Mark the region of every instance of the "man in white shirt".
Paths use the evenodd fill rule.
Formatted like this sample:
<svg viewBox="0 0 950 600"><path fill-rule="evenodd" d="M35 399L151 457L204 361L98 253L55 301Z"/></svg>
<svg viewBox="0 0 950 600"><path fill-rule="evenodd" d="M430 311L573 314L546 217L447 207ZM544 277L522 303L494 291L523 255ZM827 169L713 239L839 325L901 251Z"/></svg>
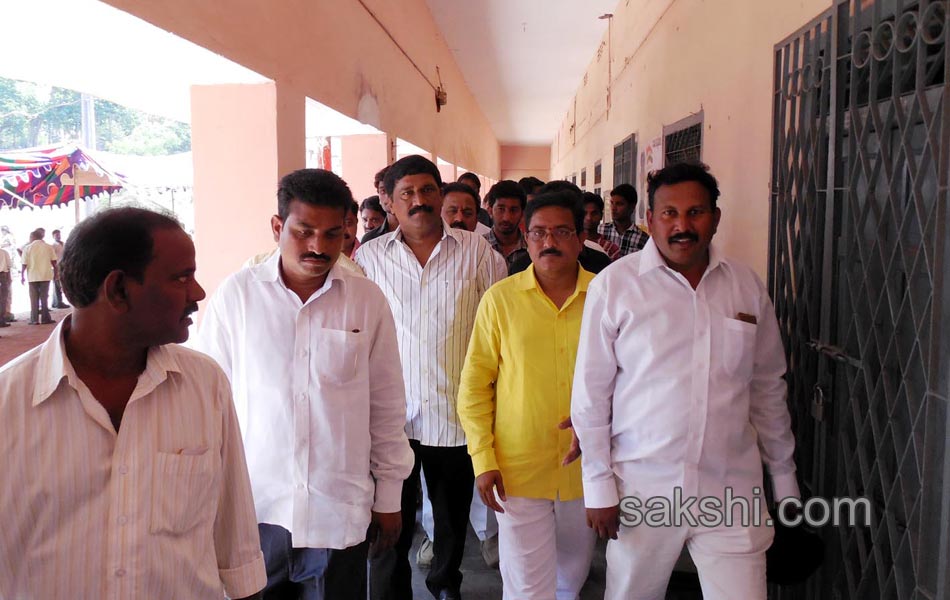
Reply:
<svg viewBox="0 0 950 600"><path fill-rule="evenodd" d="M28 281L31 306L30 324L50 324L54 323L49 311L48 302L50 282L57 277L56 266L56 256L54 248L43 240L45 236L45 230L40 228L31 233L30 242L23 250L22 256L21 283Z"/></svg>
<svg viewBox="0 0 950 600"><path fill-rule="evenodd" d="M60 279L58 273L54 280L54 296L52 304L52 308L62 309L70 307L64 302ZM51 245L58 263L61 259L64 249L64 245L61 239L61 234L60 230L54 230L51 235L54 241Z"/></svg>
<svg viewBox="0 0 950 600"><path fill-rule="evenodd" d="M675 562L685 543L698 570L705 599L764 599L766 595L765 551L774 537L764 509L757 520L755 506L762 508L762 462L768 467L776 499L799 495L793 459L794 443L786 401L785 356L774 311L763 284L750 268L722 256L711 243L720 219L718 184L705 165L676 164L648 177L650 239L642 251L614 263L593 280L587 294L574 381L572 420L582 448L584 495L589 524L603 537L608 537L606 599L662 599ZM641 521L651 498L666 499L675 513L678 503L692 519L681 514L656 514L662 526ZM748 510L730 500L745 500Z"/></svg>
<svg viewBox="0 0 950 600"><path fill-rule="evenodd" d="M5 519L0 531L0 598L181 598L215 600L224 597L255 597L266 581L240 433L226 377L210 358L177 345L187 339L190 317L205 293L195 279L195 252L191 240L174 219L142 209L122 208L97 214L78 225L65 249L62 267L63 287L74 308L46 342L0 368L0 509Z"/></svg>
<svg viewBox="0 0 950 600"><path fill-rule="evenodd" d="M396 546L396 564L391 576L381 575L375 563L371 568L371 595L402 600L412 597L410 564L408 557L415 525L415 514L420 468L424 470L434 516L434 557L425 583L435 599L458 599L462 577L460 569L475 476L456 408L460 374L480 298L489 287L507 275L504 260L477 234L449 227L441 217L441 178L437 166L425 158L414 154L394 163L385 176L385 186L400 226L394 231L364 244L357 250L356 260L368 277L383 289L395 317L407 397L407 418L406 429L415 457L414 469L402 488L403 531Z"/></svg>
<svg viewBox="0 0 950 600"><path fill-rule="evenodd" d="M344 243L345 219L354 200L346 183L330 171L303 168L280 179L276 214L270 222L279 251L259 265L244 269L226 279L211 299L201 324L196 346L217 360L231 381L246 448L268 578L264 599L366 600L366 559L371 542L377 552L391 547L399 536L402 483L411 471L413 459L404 429L406 406L394 321L385 297L373 282L336 264Z"/></svg>

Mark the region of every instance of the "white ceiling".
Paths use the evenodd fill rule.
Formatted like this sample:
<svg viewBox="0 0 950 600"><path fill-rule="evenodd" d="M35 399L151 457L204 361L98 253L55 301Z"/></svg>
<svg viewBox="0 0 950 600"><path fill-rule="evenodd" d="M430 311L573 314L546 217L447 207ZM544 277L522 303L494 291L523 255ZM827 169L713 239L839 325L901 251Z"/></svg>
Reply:
<svg viewBox="0 0 950 600"><path fill-rule="evenodd" d="M607 21L597 19L601 14L613 12L619 0L427 0L428 5L472 92L492 126L500 144L549 145L607 29Z"/></svg>
<svg viewBox="0 0 950 600"><path fill-rule="evenodd" d="M43 44L36 44L35 27L6 27L3 43L23 60L0 60L0 76L75 89L131 107L186 122L190 120L190 85L198 84L262 82L268 79L235 63L96 0L3 0L1 13L7 23L43 23ZM612 11L618 0L426 0L431 11L468 84L501 143L549 145L608 25L597 16ZM307 102L308 135L335 135L376 131L314 102Z"/></svg>
<svg viewBox="0 0 950 600"><path fill-rule="evenodd" d="M267 81L264 77L199 46L96 0L3 0L1 13L6 24L3 35L4 45L11 52L0 64L0 76L72 89L151 113L186 122L190 121L190 86L195 84L252 83ZM37 43L37 31L42 31L41 43Z"/></svg>

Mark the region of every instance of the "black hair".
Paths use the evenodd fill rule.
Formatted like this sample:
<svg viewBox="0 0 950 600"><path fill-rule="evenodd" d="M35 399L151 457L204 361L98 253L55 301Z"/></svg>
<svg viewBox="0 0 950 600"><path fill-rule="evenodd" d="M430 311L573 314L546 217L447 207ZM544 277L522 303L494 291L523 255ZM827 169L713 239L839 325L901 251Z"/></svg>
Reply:
<svg viewBox="0 0 950 600"><path fill-rule="evenodd" d="M359 206L355 200L354 200L350 202L349 209L348 213L349 212L358 217L359 215Z"/></svg>
<svg viewBox="0 0 950 600"><path fill-rule="evenodd" d="M711 209L715 210L720 192L716 178L709 172L709 168L706 164L699 162L684 162L668 166L662 169L649 173L647 177L647 183L649 207L653 211L655 193L662 185L671 185L691 181L698 183L708 191Z"/></svg>
<svg viewBox="0 0 950 600"><path fill-rule="evenodd" d="M352 194L345 181L330 171L319 169L301 169L292 172L282 177L279 183L277 192L278 206L278 216L282 222L287 218L291 201L295 200L314 206L323 206L342 209L345 214L353 200Z"/></svg>
<svg viewBox="0 0 950 600"><path fill-rule="evenodd" d="M585 208L587 204L594 204L597 210L603 213L605 206L604 200L598 195L592 192L583 192L582 197L582 203Z"/></svg>
<svg viewBox="0 0 950 600"><path fill-rule="evenodd" d="M81 309L93 304L98 296L100 287L110 272L117 270L142 283L146 269L153 257L153 232L158 229L181 229L180 223L172 216L136 207L124 207L104 211L82 221L72 231L65 245L62 257L58 264L62 287L70 304Z"/></svg>
<svg viewBox="0 0 950 600"><path fill-rule="evenodd" d="M546 194L556 192L569 192L575 194L580 203L582 192L577 185L565 180L553 180L543 185L539 191L538 189L538 194Z"/></svg>
<svg viewBox="0 0 950 600"><path fill-rule="evenodd" d="M502 198L514 198L519 200L523 212L525 210L527 201L526 193L518 183L512 180L502 180L493 185L488 192L485 197L490 207L493 207L497 199Z"/></svg>
<svg viewBox="0 0 950 600"><path fill-rule="evenodd" d="M385 166L374 175L374 190L378 190L380 183L383 183L386 175L390 168L390 166Z"/></svg>
<svg viewBox="0 0 950 600"><path fill-rule="evenodd" d="M521 186L527 196L534 194L534 190L544 185L544 182L536 177L529 176L521 178L518 182L519 186Z"/></svg>
<svg viewBox="0 0 950 600"><path fill-rule="evenodd" d="M525 223L526 231L530 226L530 222L533 215L536 211L548 207L558 207L565 208L571 211L574 217L575 231L579 234L583 231L584 211L578 195L567 190L539 194L527 203L527 207L525 211Z"/></svg>
<svg viewBox="0 0 950 600"><path fill-rule="evenodd" d="M475 185L471 187L478 193L480 192L481 184L479 177L475 173L471 172L465 172L457 178L457 183L462 183L464 179L469 179L474 181Z"/></svg>
<svg viewBox="0 0 950 600"><path fill-rule="evenodd" d="M479 202L478 193L470 186L466 184L457 182L452 182L443 184L441 194L442 192L443 197L452 192L467 194L471 196L474 202L477 211L479 207Z"/></svg>
<svg viewBox="0 0 950 600"><path fill-rule="evenodd" d="M374 195L366 198L362 201L359 207L359 211L368 210L372 210L380 213L385 215L386 213L382 206L378 195Z"/></svg>
<svg viewBox="0 0 950 600"><path fill-rule="evenodd" d="M396 183L404 177L411 175L424 174L428 174L432 176L437 186L441 188L442 182L441 175L436 165L428 159L420 155L411 155L402 158L391 165L385 177L384 184L386 192L389 196L393 195Z"/></svg>
<svg viewBox="0 0 950 600"><path fill-rule="evenodd" d="M611 190L610 195L613 196L619 196L625 199L631 207L631 213L636 206L638 201L638 195L634 186L628 183L621 183Z"/></svg>

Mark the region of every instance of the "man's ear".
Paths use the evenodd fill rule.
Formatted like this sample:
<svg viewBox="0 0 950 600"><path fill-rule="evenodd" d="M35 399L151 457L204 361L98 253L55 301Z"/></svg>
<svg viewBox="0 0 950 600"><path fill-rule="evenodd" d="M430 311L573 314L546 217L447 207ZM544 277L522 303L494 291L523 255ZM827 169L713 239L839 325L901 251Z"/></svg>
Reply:
<svg viewBox="0 0 950 600"><path fill-rule="evenodd" d="M653 235L653 213L652 209L647 209L646 214L647 227L651 236Z"/></svg>
<svg viewBox="0 0 950 600"><path fill-rule="evenodd" d="M273 237L275 242L279 243L280 237L283 227L283 222L278 215L273 215L271 219L271 225Z"/></svg>
<svg viewBox="0 0 950 600"><path fill-rule="evenodd" d="M120 312L127 312L130 308L128 289L128 277L122 270L114 270L107 275L102 285L101 292L110 306L114 309Z"/></svg>

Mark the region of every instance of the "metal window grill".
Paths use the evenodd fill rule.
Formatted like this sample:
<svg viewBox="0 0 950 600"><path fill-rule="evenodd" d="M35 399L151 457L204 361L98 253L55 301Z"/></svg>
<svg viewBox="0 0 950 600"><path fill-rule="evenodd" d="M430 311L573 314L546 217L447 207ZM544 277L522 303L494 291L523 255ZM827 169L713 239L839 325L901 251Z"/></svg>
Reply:
<svg viewBox="0 0 950 600"><path fill-rule="evenodd" d="M950 330L945 317L950 309L950 262L948 186L950 179L950 119L947 0L836 0L832 8L775 48L769 283L789 357L789 403L798 444L796 457L805 496L867 497L873 506L871 527L829 527L822 531L828 546L825 566L799 589L771 590L776 598L928 599L950 597L950 466L947 439L950 396Z"/></svg>
<svg viewBox="0 0 950 600"><path fill-rule="evenodd" d="M665 156L665 166L683 162L699 162L701 156L702 124L698 123L670 133L665 136L664 152Z"/></svg>

